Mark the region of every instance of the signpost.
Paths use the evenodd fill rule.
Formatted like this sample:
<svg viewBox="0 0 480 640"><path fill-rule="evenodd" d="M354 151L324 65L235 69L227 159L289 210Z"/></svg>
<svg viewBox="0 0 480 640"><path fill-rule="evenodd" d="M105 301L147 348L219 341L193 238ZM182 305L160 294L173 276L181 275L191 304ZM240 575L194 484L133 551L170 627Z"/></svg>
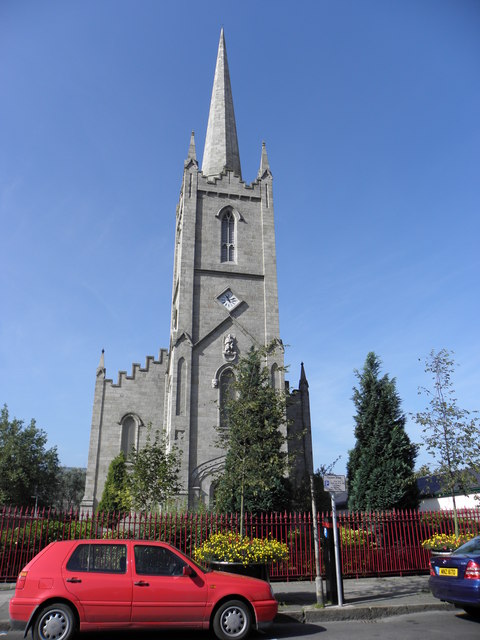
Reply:
<svg viewBox="0 0 480 640"><path fill-rule="evenodd" d="M341 587L341 574L340 553L338 536L336 510L335 493L346 491L346 483L345 476L329 474L323 477L324 483L324 490L330 493L332 509L333 531L334 541L336 576L337 582L338 602L339 606L343 606L343 590Z"/></svg>
<svg viewBox="0 0 480 640"><path fill-rule="evenodd" d="M316 588L316 594L317 604L323 607L324 605L323 589L320 565L320 555L318 531L317 520L317 514L314 490L314 478L312 473L310 476L310 485L312 508L313 529L314 537L315 564L316 568L316 576L315 580Z"/></svg>
<svg viewBox="0 0 480 640"><path fill-rule="evenodd" d="M332 493L341 492L346 492L346 480L344 475L337 475L329 474L324 476L323 475L324 487L325 491Z"/></svg>

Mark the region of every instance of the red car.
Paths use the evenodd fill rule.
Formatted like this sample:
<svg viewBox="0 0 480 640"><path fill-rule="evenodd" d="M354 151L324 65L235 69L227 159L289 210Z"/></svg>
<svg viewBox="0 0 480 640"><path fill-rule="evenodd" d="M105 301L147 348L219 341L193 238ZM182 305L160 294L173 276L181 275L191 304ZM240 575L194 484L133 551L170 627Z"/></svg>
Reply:
<svg viewBox="0 0 480 640"><path fill-rule="evenodd" d="M271 624L277 612L278 606L269 584L262 580L221 572L206 570L175 548L165 543L133 540L75 540L50 543L27 564L18 577L15 594L10 603L10 617L12 628L32 630L33 640L68 640L77 631L110 629L169 628L211 629L219 640L239 640L247 636L252 626L262 630Z"/></svg>

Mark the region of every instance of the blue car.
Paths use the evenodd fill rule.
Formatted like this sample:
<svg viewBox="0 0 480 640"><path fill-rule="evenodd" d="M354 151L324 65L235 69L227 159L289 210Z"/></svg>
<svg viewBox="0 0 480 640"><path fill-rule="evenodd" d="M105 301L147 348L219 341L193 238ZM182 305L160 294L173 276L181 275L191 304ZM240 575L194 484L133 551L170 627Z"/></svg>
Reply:
<svg viewBox="0 0 480 640"><path fill-rule="evenodd" d="M430 561L430 573L429 586L434 596L440 600L452 603L463 609L470 615L476 618L480 618L480 535L469 541L447 556L433 556Z"/></svg>

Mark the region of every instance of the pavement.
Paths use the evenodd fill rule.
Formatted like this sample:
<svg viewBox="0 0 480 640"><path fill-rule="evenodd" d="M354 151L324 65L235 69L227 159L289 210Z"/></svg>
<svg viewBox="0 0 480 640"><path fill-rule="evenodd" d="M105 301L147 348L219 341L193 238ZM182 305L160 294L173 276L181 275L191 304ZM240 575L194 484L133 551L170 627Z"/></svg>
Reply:
<svg viewBox="0 0 480 640"><path fill-rule="evenodd" d="M330 621L353 620L372 620L378 618L417 612L454 609L453 605L441 601L433 597L428 587L429 575L417 575L348 579L343 580L343 606L328 604L322 607L317 601L315 581L287 582L272 582L272 587L279 604L279 611L276 622L294 620L304 623L318 623Z"/></svg>
<svg viewBox="0 0 480 640"><path fill-rule="evenodd" d="M344 606L326 604L322 607L317 604L316 588L315 581L272 582L271 586L279 603L279 611L275 622L322 623L320 622L347 620L367 620L408 613L437 610L454 609L453 605L441 602L433 597L428 588L428 576L424 575L416 576L399 576L372 578L344 579ZM0 632L9 630L9 600L13 596L15 584L0 584Z"/></svg>

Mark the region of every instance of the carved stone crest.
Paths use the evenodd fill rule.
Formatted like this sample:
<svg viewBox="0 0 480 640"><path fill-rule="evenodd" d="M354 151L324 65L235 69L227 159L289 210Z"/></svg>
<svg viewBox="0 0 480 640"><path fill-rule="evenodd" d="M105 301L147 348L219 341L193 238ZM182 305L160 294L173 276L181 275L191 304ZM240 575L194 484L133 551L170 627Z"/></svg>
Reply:
<svg viewBox="0 0 480 640"><path fill-rule="evenodd" d="M237 353L236 339L234 335L229 333L224 338L223 353L225 360L232 362L231 361L235 360Z"/></svg>

